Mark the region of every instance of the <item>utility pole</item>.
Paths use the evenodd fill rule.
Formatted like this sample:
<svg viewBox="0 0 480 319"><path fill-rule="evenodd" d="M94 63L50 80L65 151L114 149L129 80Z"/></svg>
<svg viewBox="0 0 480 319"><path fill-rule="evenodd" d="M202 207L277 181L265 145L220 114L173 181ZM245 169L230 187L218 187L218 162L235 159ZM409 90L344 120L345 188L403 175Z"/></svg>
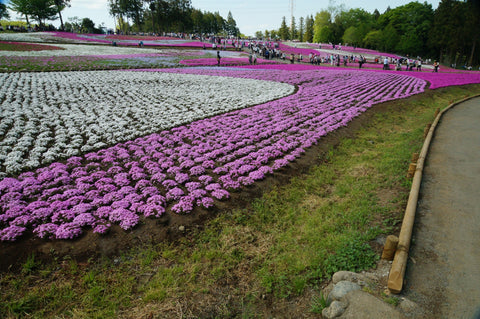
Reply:
<svg viewBox="0 0 480 319"><path fill-rule="evenodd" d="M290 2L290 8L291 18L291 22L293 21L294 11L295 4L295 0L289 0Z"/></svg>

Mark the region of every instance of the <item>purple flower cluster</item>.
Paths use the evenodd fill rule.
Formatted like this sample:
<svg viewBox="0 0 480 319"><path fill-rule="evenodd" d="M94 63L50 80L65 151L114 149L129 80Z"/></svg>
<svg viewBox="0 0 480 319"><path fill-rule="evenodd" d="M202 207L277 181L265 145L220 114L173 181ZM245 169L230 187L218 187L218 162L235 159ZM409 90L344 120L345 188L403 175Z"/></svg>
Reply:
<svg viewBox="0 0 480 319"><path fill-rule="evenodd" d="M215 201L230 198L230 192L260 180L289 164L328 133L342 127L374 104L419 93L425 89L425 81L399 74L336 70L283 70L279 69L174 69L167 72L187 72L196 74L228 76L280 81L298 86L298 90L294 95L248 108L196 121L189 124L116 145L112 147L78 157L71 157L64 163L54 163L46 167L22 174L16 178L5 178L0 181L0 240L12 242L28 230L43 238L69 239L80 235L84 228L91 227L95 233L105 233L112 224L117 224L124 229L130 229L139 223L142 218L161 216L168 209L177 213L189 213L197 206L212 207Z"/></svg>

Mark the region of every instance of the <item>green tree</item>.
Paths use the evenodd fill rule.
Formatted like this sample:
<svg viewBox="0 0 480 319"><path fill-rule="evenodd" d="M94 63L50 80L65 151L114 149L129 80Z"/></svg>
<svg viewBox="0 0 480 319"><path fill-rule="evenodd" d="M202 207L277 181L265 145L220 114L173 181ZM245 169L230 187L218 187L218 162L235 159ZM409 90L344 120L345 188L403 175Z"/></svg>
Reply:
<svg viewBox="0 0 480 319"><path fill-rule="evenodd" d="M299 24L298 33L298 37L300 42L304 42L305 26L305 22L303 17L300 17Z"/></svg>
<svg viewBox="0 0 480 319"><path fill-rule="evenodd" d="M196 9L192 9L191 17L193 29L193 32L203 34L205 31L205 27L203 22L204 20L204 15L202 11Z"/></svg>
<svg viewBox="0 0 480 319"><path fill-rule="evenodd" d="M263 39L264 37L264 35L262 31L256 31L255 34L255 38L258 39Z"/></svg>
<svg viewBox="0 0 480 319"><path fill-rule="evenodd" d="M426 2L422 4L417 2L410 2L410 3L390 10L379 17L379 24L383 29L390 25L398 32L399 38L395 50L396 51L403 54L420 55L424 55L428 53L428 50L425 44L428 42L429 34L432 28L434 17L434 12L431 5Z"/></svg>
<svg viewBox="0 0 480 319"><path fill-rule="evenodd" d="M282 19L281 26L279 30L279 35L282 40L286 40L290 39L289 29L286 23L286 20L285 15Z"/></svg>
<svg viewBox="0 0 480 319"><path fill-rule="evenodd" d="M323 10L316 14L314 22L314 31L313 42L318 43L327 43L334 42L334 35L332 25L331 17L331 13L325 10Z"/></svg>
<svg viewBox="0 0 480 319"><path fill-rule="evenodd" d="M279 35L278 37L278 33L277 30L270 30L270 34L269 34L271 39L278 39Z"/></svg>
<svg viewBox="0 0 480 319"><path fill-rule="evenodd" d="M388 24L386 28L382 30L382 47L378 47L375 49L379 49L386 52L395 52L398 44L400 40L400 36L397 31L393 26L392 24Z"/></svg>
<svg viewBox="0 0 480 319"><path fill-rule="evenodd" d="M64 26L63 19L61 13L65 8L70 7L70 1L72 0L54 0L54 3L57 10L61 25L61 30L64 30Z"/></svg>
<svg viewBox="0 0 480 319"><path fill-rule="evenodd" d="M363 40L367 33L371 31L376 23L374 16L362 9L351 9L347 11L340 11L335 18L334 26L335 40L339 42L341 41L357 45L358 46L363 46Z"/></svg>
<svg viewBox="0 0 480 319"><path fill-rule="evenodd" d="M237 37L239 33L240 33L235 20L234 19L232 14L229 10L227 17L227 19L225 25L226 30L229 35Z"/></svg>
<svg viewBox="0 0 480 319"><path fill-rule="evenodd" d="M304 41L311 42L313 42L314 28L314 20L312 15L308 16L307 16L305 20L305 30Z"/></svg>
<svg viewBox="0 0 480 319"><path fill-rule="evenodd" d="M32 6L30 0L10 0L9 5L9 9L20 14L21 15L25 16L26 21L28 26L29 24L30 26L29 17L32 13Z"/></svg>
<svg viewBox="0 0 480 319"><path fill-rule="evenodd" d="M346 44L357 46L359 46L364 43L363 42L363 38L364 38L363 34L358 27L352 26L348 28L347 28L344 33L342 38L342 42Z"/></svg>
<svg viewBox="0 0 480 319"><path fill-rule="evenodd" d="M2 18L8 19L10 18L7 8L7 6L2 2L4 1L0 1L0 19L4 19Z"/></svg>
<svg viewBox="0 0 480 319"><path fill-rule="evenodd" d="M298 31L296 26L295 17L292 16L291 18L290 35L291 40L294 40L298 38Z"/></svg>
<svg viewBox="0 0 480 319"><path fill-rule="evenodd" d="M68 18L68 22L65 23L65 30L68 32L80 32L81 28L81 21L79 17L77 16L73 16L75 17L70 17Z"/></svg>
<svg viewBox="0 0 480 319"><path fill-rule="evenodd" d="M82 21L81 25L81 29L83 33L98 33L96 30L94 23L90 18L83 18Z"/></svg>
<svg viewBox="0 0 480 319"><path fill-rule="evenodd" d="M34 20L38 21L40 28L44 29L46 20L55 20L57 15L57 11L53 0L30 0L30 15Z"/></svg>
<svg viewBox="0 0 480 319"><path fill-rule="evenodd" d="M366 47L367 48L374 49L378 49L382 47L383 46L382 35L383 37L382 31L378 30L372 30L364 37L363 42Z"/></svg>
<svg viewBox="0 0 480 319"><path fill-rule="evenodd" d="M477 45L480 41L480 0L468 0L467 3L468 8L467 12L466 21L466 28L469 32L468 33L468 44L470 47L470 55L468 61L468 65L471 66L475 63L477 64L480 63L479 54L475 55ZM476 60L474 59L476 56Z"/></svg>

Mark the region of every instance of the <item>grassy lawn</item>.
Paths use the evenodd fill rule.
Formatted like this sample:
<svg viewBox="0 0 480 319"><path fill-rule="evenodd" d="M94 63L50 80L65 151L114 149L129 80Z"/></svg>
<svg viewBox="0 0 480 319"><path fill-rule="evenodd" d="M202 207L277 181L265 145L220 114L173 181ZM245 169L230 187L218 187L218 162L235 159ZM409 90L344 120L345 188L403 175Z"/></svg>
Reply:
<svg viewBox="0 0 480 319"><path fill-rule="evenodd" d="M0 273L1 294L0 317L52 318L57 316L72 318L262 318L270 316L280 318L298 313L305 317L317 317L321 300L320 292L325 282L337 270L359 271L374 266L379 257L379 246L374 244L376 238L398 232L410 187L406 174L412 153L419 152L423 143L423 133L425 125L432 122L435 110L444 108L454 100L480 93L480 85L444 88L374 107L364 125L327 152L318 154L318 165L311 167L307 173L295 177L288 183L269 190L246 207L222 212L199 231L189 231L178 241L140 247L125 252L120 256L81 263L67 258L47 264L40 264L33 256L24 264L20 273Z"/></svg>

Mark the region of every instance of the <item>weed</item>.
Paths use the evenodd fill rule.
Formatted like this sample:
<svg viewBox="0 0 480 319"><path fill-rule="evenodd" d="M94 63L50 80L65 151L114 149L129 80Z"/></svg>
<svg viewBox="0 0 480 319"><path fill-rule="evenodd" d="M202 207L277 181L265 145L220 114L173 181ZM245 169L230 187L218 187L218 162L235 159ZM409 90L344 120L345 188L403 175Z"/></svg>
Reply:
<svg viewBox="0 0 480 319"><path fill-rule="evenodd" d="M366 269L373 267L378 259L378 256L368 244L366 244L359 240L360 241L352 241L341 247L333 254L328 257L325 262L325 271L327 275L331 275L336 272L342 270L357 272Z"/></svg>
<svg viewBox="0 0 480 319"><path fill-rule="evenodd" d="M400 301L401 300L397 297L393 296L388 296L383 293L383 297L382 299L387 303L395 307L399 305Z"/></svg>
<svg viewBox="0 0 480 319"><path fill-rule="evenodd" d="M316 295L312 297L311 303L311 307L310 311L313 313L317 314L321 314L324 308L325 309L327 306L327 299L321 291L319 296Z"/></svg>
<svg viewBox="0 0 480 319"><path fill-rule="evenodd" d="M26 261L22 266L22 273L25 274L30 274L37 266L37 261L36 263L35 258L34 254L33 254L29 256Z"/></svg>

